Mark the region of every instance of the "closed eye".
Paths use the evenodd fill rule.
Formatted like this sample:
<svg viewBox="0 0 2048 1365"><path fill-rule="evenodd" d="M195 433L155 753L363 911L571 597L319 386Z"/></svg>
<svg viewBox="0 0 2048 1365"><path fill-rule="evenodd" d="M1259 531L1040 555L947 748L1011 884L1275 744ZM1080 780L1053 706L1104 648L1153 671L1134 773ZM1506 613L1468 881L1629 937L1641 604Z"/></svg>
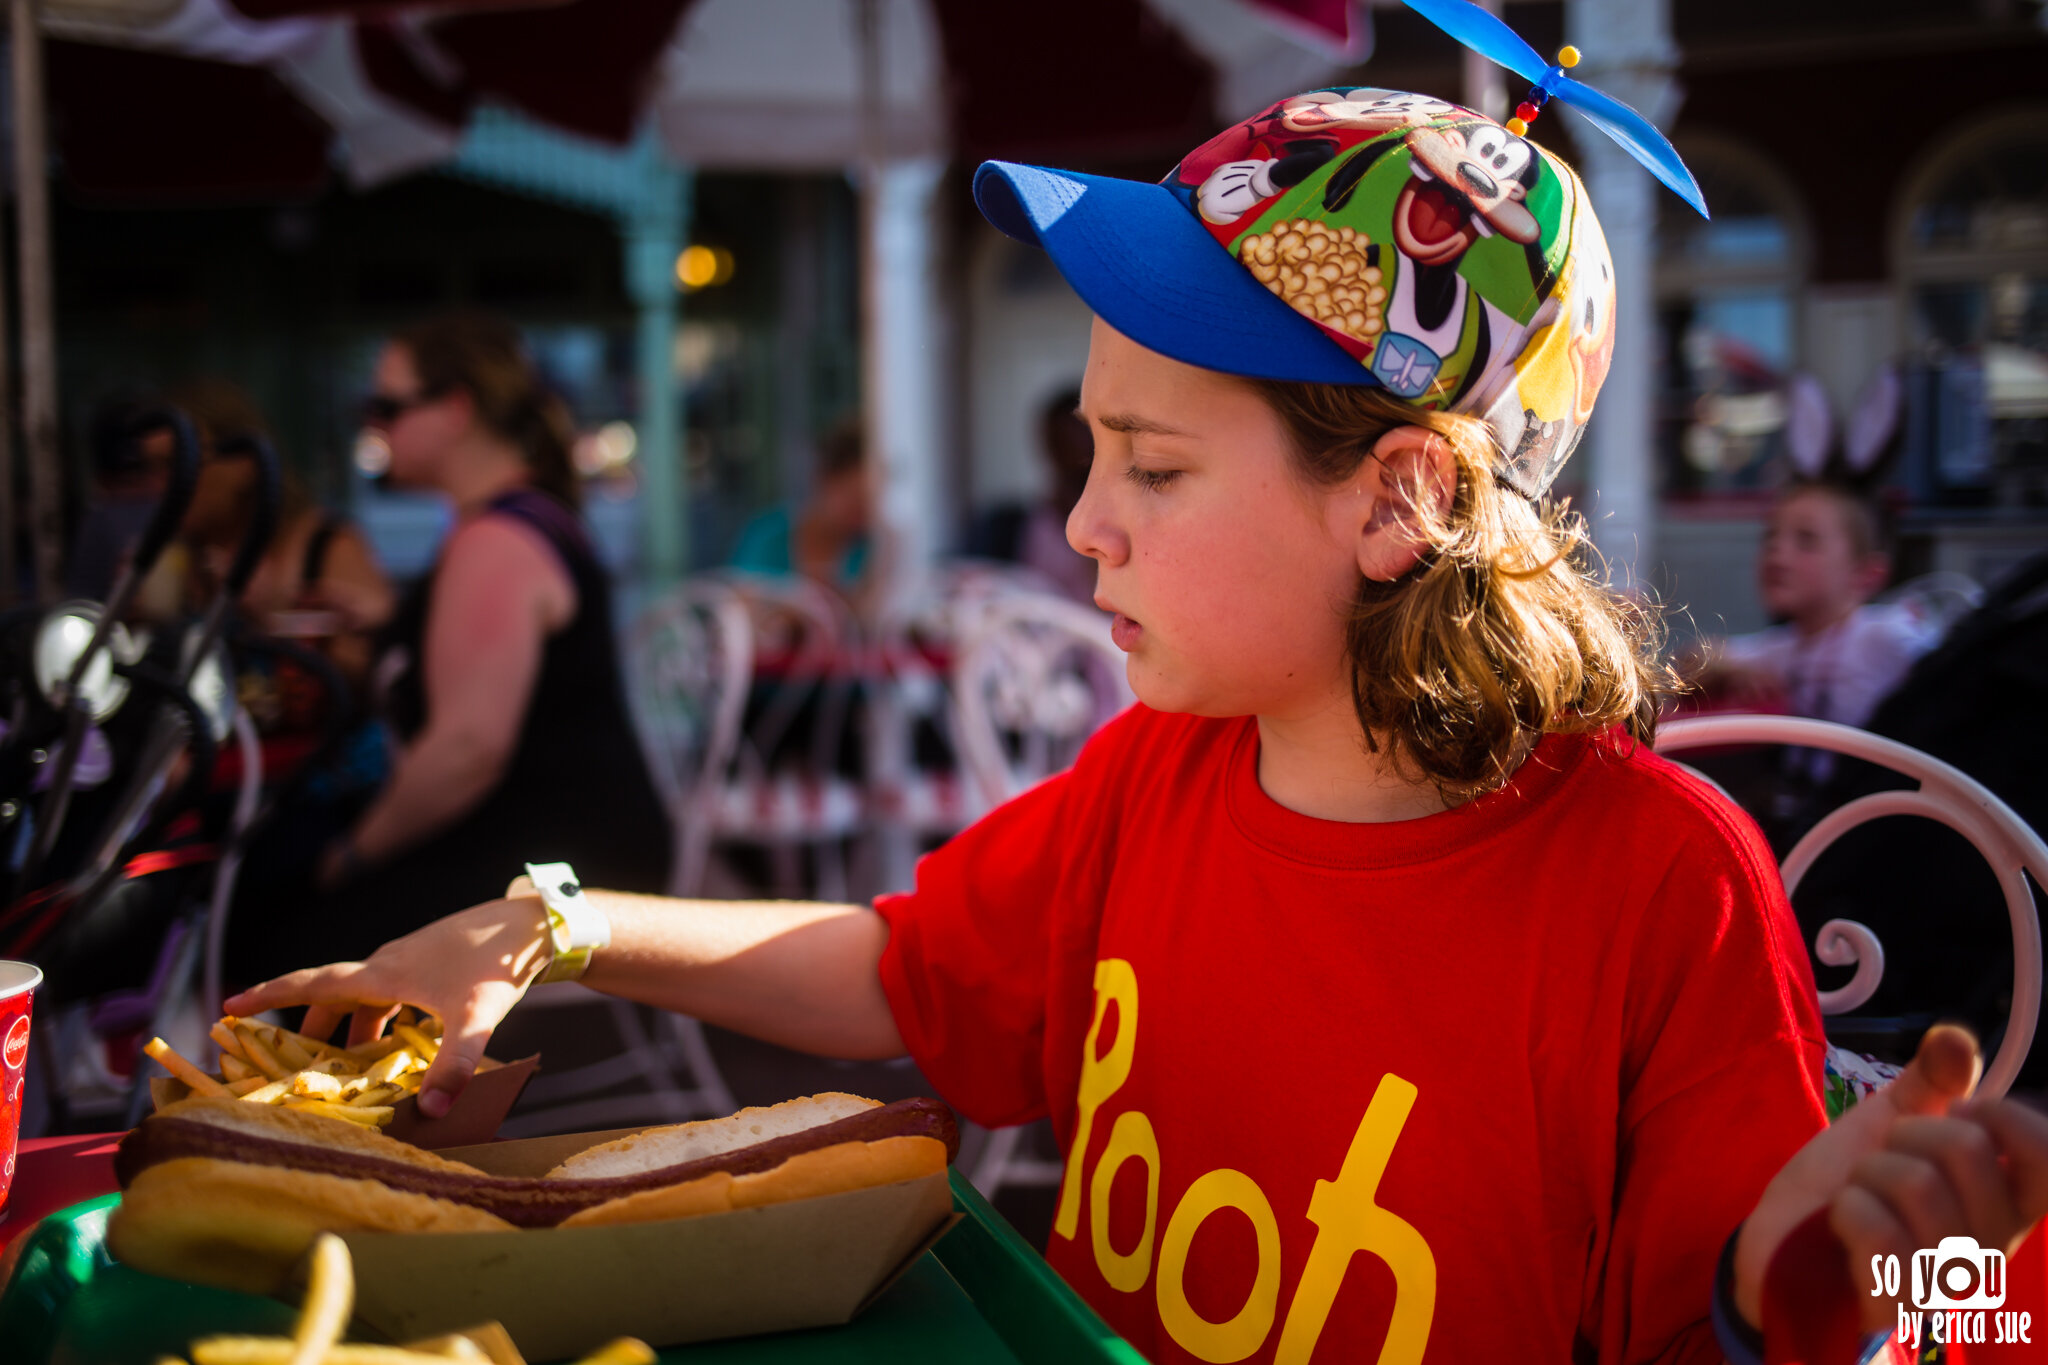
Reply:
<svg viewBox="0 0 2048 1365"><path fill-rule="evenodd" d="M1173 483L1179 477L1181 470L1153 470L1131 465L1126 468L1125 475L1131 482L1151 491L1161 491Z"/></svg>

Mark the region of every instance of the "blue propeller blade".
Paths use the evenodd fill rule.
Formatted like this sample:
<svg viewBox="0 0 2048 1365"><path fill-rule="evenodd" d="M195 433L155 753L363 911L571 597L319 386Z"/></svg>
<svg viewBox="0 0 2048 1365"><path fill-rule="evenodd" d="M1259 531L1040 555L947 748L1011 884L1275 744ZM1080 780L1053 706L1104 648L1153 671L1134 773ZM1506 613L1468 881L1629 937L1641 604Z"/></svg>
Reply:
<svg viewBox="0 0 2048 1365"><path fill-rule="evenodd" d="M1711 218L1701 190L1675 149L1654 125L1625 103L1570 77L1559 78L1555 95L1623 147L1648 170L1704 218Z"/></svg>
<svg viewBox="0 0 2048 1365"><path fill-rule="evenodd" d="M1622 102L1568 76L1546 62L1501 19L1467 0L1404 0L1408 7L1423 15L1462 44L1549 91L1555 99L1572 107L1636 158L1652 174L1704 217L1710 217L1700 188L1672 145L1653 124Z"/></svg>
<svg viewBox="0 0 2048 1365"><path fill-rule="evenodd" d="M1542 79L1550 65L1500 18L1466 0L1406 0L1407 4L1465 46L1534 83Z"/></svg>

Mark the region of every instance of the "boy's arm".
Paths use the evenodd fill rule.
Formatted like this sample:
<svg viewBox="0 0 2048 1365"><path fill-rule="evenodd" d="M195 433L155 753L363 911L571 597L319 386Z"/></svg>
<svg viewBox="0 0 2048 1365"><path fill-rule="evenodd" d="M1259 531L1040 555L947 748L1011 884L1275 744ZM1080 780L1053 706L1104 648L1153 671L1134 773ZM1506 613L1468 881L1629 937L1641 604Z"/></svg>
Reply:
<svg viewBox="0 0 2048 1365"><path fill-rule="evenodd" d="M834 1056L871 1059L900 1055L904 1048L879 981L878 964L889 930L873 911L853 906L792 902L710 902L588 891L588 897L612 922L612 945L596 953L583 983L608 993L682 1012L790 1047ZM302 1031L321 1037L353 1012L352 1042L376 1035L402 1003L423 1008L443 1018L447 1039L423 1083L419 1107L432 1118L445 1112L481 1060L488 1038L548 960L547 917L537 896L517 896L472 907L384 945L366 961L301 970L247 990L223 1002L236 1015L299 1005L310 1006Z"/></svg>

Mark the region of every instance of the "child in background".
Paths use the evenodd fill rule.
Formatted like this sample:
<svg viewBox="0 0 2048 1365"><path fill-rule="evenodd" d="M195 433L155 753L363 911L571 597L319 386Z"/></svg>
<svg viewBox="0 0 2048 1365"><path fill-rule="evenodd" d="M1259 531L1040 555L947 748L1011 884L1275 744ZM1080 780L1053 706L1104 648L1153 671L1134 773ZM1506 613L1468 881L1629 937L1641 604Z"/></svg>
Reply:
<svg viewBox="0 0 2048 1365"><path fill-rule="evenodd" d="M1590 411L1612 344L1612 272L1583 185L1562 161L1471 112L1386 90L1342 89L1289 99L1197 151L1163 187L991 162L976 176L976 199L998 227L1045 248L1097 315L1081 397L1095 458L1067 535L1091 559L1140 703L1104 729L1074 766L993 813L921 863L915 890L875 905L725 904L583 892L604 925L559 930L528 884L348 963L295 973L226 1002L237 1013L308 1003L307 1030L380 1027L402 1000L448 1019L421 1108L442 1113L500 1020L536 977L565 978L799 1048L847 1057L911 1056L954 1106L984 1125L1052 1117L1066 1160L1047 1257L1116 1330L1154 1361L1718 1361L1712 1303L1739 1358L1778 1243L1840 1201L1902 1201L1892 1174L1859 1166L1910 1114L1937 1113L1968 1083L1918 1067L1821 1138L1820 1020L1798 932L1758 831L1710 788L1648 752L1658 682L1648 621L1579 566L1582 526L1539 503ZM1976 1181L1966 1218L1915 1207L1901 1225L2015 1240L2048 1197L2004 1187ZM1970 1142L2048 1167L1997 1108L1919 1152ZM1876 1216L1836 1229L1857 1250L1892 1234Z"/></svg>
<svg viewBox="0 0 2048 1365"><path fill-rule="evenodd" d="M1758 565L1760 595L1769 613L1784 623L1762 631L1729 638L1709 653L1698 678L1703 686L1745 696L1778 696L1794 714L1860 727L1922 654L1939 642L1935 629L1903 607L1872 603L1890 578L1891 560L1879 509L1850 489L1822 480L1791 485L1773 507Z"/></svg>

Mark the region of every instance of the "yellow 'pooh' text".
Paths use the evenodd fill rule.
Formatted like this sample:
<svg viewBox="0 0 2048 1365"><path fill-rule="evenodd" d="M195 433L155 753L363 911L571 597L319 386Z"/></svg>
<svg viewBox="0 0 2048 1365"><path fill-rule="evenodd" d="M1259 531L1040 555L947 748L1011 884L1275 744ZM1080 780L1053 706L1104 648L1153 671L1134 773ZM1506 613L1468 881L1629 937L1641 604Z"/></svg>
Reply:
<svg viewBox="0 0 2048 1365"><path fill-rule="evenodd" d="M1103 1279L1116 1291L1136 1294L1152 1279L1161 1321L1171 1338L1196 1358L1216 1363L1244 1360L1271 1336L1281 1305L1281 1234L1272 1204L1251 1176L1228 1167L1209 1171L1190 1183L1159 1230L1161 1148L1150 1117L1134 1109L1118 1114L1092 1171L1083 1172L1099 1112L1130 1078L1136 1050L1140 998L1135 970L1125 959L1103 959L1095 965L1095 1014L1086 1038L1077 1099L1077 1123L1067 1156L1053 1227L1055 1235L1070 1240L1077 1235L1085 1187L1091 1249ZM1318 1230L1286 1314L1274 1356L1276 1365L1308 1365L1354 1253L1366 1253L1384 1261L1395 1279L1395 1302L1377 1365L1414 1365L1422 1359L1433 1319L1437 1276L1433 1253L1418 1229L1376 1203L1378 1187L1419 1092L1413 1084L1389 1072L1381 1077L1334 1180L1316 1179L1306 1215ZM1228 1207L1246 1216L1255 1232L1258 1266L1249 1295L1235 1314L1221 1323L1204 1319L1189 1302L1183 1277L1197 1229L1212 1215ZM1145 1175L1145 1208L1141 1235L1132 1250L1118 1253L1108 1237L1110 1190L1126 1162L1139 1162ZM1112 1003L1118 1012L1115 1035L1107 1052L1098 1056L1100 1037Z"/></svg>

